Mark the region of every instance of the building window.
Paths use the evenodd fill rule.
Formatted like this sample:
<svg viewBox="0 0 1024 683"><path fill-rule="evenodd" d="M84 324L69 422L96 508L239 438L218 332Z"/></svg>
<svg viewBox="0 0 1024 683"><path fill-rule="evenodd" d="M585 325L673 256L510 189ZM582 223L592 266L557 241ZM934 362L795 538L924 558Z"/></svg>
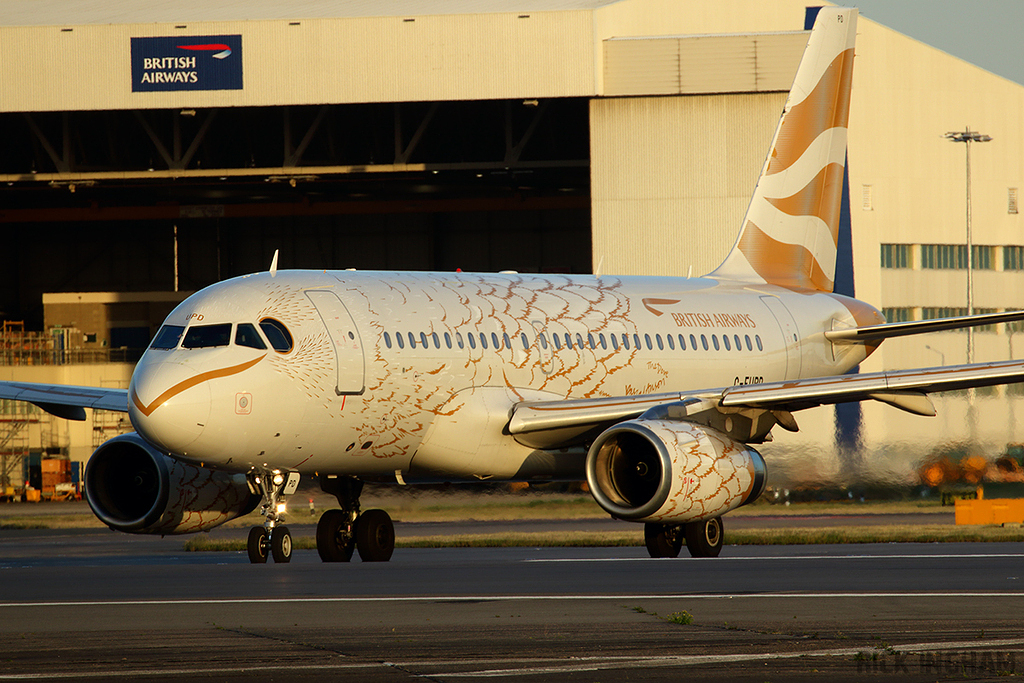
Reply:
<svg viewBox="0 0 1024 683"><path fill-rule="evenodd" d="M904 322L908 322L914 320L913 312L913 308L905 307L896 307L892 308L883 308L883 315L889 323Z"/></svg>
<svg viewBox="0 0 1024 683"><path fill-rule="evenodd" d="M1014 187L1008 189L1008 214L1018 214L1018 188Z"/></svg>
<svg viewBox="0 0 1024 683"><path fill-rule="evenodd" d="M973 265L973 269L991 270L994 268L992 254L995 249L991 246L986 246L972 245Z"/></svg>
<svg viewBox="0 0 1024 683"><path fill-rule="evenodd" d="M872 185L864 184L862 187L862 209L865 211L873 211L873 200Z"/></svg>
<svg viewBox="0 0 1024 683"><path fill-rule="evenodd" d="M881 267L886 268L910 268L910 253L911 245L907 244L880 244Z"/></svg>
<svg viewBox="0 0 1024 683"><path fill-rule="evenodd" d="M1013 246L1003 246L1003 270L1024 270L1024 246L1011 245Z"/></svg>
<svg viewBox="0 0 1024 683"><path fill-rule="evenodd" d="M966 245L924 244L921 247L921 267L925 269L967 269L967 254Z"/></svg>

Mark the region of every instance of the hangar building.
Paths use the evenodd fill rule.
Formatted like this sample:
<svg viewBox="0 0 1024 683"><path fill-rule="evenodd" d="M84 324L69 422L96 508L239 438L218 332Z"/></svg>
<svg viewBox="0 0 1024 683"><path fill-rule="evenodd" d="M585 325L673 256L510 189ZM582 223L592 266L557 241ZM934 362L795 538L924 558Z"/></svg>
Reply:
<svg viewBox="0 0 1024 683"><path fill-rule="evenodd" d="M70 293L112 305L117 293L150 293L160 303L223 278L266 268L278 248L282 267L462 270L684 275L713 269L732 245L806 40L807 2L627 0L394 0L310 0L300 3L181 0L149 6L123 0L69 4L58 0L0 5L0 208L6 268L0 270L0 312L39 331L44 323L43 292L66 304ZM965 309L965 145L952 145L942 134L968 126L994 139L972 145L975 309L1024 308L1024 243L1017 193L1024 182L1024 87L860 17L849 139L852 268L846 286L899 320L955 314ZM994 450L1021 438L1014 390L1000 389L969 401L964 395L938 399L944 420L908 419L891 408L868 405L859 438L865 452L884 453L892 442L912 443L909 453L967 439ZM888 341L863 370L964 362L965 333ZM3 377L84 384L126 382L131 364L3 366ZM82 329L79 319L58 323L98 351L139 335L115 327L123 317L92 312L81 319L109 321L104 328ZM976 359L1019 357L1013 325L976 333ZM832 416L808 413L798 445L815 458L832 451ZM57 438L75 459L85 460L91 447L88 423ZM815 466L824 478L849 465L830 461ZM135 330L154 323L132 319Z"/></svg>

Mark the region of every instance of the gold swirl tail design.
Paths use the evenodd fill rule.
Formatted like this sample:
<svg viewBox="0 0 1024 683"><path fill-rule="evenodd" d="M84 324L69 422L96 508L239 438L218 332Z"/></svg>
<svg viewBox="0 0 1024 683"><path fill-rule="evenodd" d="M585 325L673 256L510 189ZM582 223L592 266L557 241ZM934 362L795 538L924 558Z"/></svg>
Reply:
<svg viewBox="0 0 1024 683"><path fill-rule="evenodd" d="M781 119L735 246L722 264L710 275L723 279L770 283L795 289L832 292L834 282L840 211L847 146L847 132L857 18L857 9L821 8L800 64Z"/></svg>

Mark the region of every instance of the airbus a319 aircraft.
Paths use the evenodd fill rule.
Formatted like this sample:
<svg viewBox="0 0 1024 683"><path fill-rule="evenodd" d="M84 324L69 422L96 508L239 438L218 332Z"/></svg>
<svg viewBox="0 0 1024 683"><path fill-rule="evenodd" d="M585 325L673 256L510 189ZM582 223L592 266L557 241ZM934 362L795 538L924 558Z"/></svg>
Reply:
<svg viewBox="0 0 1024 683"><path fill-rule="evenodd" d="M340 504L322 515L315 534L323 561L389 560L396 540L391 519L383 510L359 510L363 481L420 482L586 480L599 506L618 519L644 523L648 551L655 557L677 556L684 542L693 556L717 556L723 544L722 514L757 499L765 487L766 461L750 446L769 440L774 426L796 431L795 411L816 405L875 399L916 414L934 415L928 392L1023 381L1024 366L1016 361L845 376L886 338L1024 318L1021 312L891 324L867 303L833 293L857 10L821 8L737 241L721 266L700 278L276 270L240 277L216 284L189 297L170 314L135 369L128 390L16 383L0 383L0 397L28 401L64 418L85 419L85 407L128 412L134 430L97 448L84 475L89 505L108 527L129 533L180 534L207 530L261 506L267 523L250 531L248 553L252 562L289 561L292 542L283 520L283 504L303 476L313 476Z"/></svg>

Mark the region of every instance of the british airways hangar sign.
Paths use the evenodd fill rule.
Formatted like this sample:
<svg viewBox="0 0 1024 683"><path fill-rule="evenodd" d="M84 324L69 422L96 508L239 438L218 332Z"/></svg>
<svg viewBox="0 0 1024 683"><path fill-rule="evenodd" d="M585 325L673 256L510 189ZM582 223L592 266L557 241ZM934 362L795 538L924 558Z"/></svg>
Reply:
<svg viewBox="0 0 1024 683"><path fill-rule="evenodd" d="M241 35L131 38L132 77L132 92L199 90L240 90L243 86Z"/></svg>

